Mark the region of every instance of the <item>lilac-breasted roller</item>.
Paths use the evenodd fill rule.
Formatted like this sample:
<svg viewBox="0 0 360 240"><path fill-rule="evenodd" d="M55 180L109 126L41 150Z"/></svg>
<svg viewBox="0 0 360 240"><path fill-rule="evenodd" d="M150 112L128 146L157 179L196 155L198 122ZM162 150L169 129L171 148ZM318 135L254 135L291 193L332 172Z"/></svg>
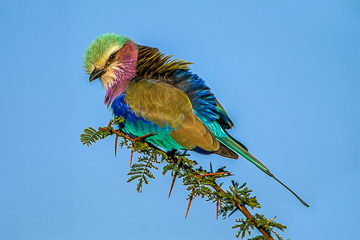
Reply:
<svg viewBox="0 0 360 240"><path fill-rule="evenodd" d="M173 59L169 56L163 54L156 48L138 45L128 38L117 34L107 33L96 38L87 49L84 58L84 70L90 75L89 82L99 78L106 90L105 103L110 109L114 116L122 116L125 120L122 131L132 136L140 137L155 132L152 136L145 138L148 142L166 151L189 150L204 154L216 154L228 158L237 159L239 155L248 160L268 175L276 180L296 196L304 205L308 206L305 202L271 173L268 168L251 154L244 145L228 134L227 130L232 128L234 124L225 110L199 76L191 72L189 68L190 63L183 60Z"/></svg>

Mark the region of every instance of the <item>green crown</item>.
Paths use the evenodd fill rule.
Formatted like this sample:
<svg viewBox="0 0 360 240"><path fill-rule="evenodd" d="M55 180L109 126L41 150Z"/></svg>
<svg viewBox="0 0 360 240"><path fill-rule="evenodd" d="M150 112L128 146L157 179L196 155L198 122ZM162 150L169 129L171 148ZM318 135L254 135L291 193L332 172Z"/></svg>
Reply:
<svg viewBox="0 0 360 240"><path fill-rule="evenodd" d="M91 70L94 64L104 57L110 47L118 45L121 48L129 39L126 37L121 36L120 34L110 33L105 33L95 38L89 46L86 51L83 58L84 64L83 66L86 72L89 74L91 73Z"/></svg>

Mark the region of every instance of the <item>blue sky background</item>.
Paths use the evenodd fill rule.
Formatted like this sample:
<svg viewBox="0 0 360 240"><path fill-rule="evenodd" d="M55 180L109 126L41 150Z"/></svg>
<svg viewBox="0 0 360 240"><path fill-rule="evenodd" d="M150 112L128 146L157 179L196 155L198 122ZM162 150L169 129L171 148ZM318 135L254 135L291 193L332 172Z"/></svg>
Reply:
<svg viewBox="0 0 360 240"><path fill-rule="evenodd" d="M276 176L287 184L310 204L311 208L305 208L284 188L243 159L235 161L215 156L191 155L207 168L210 160L215 168L226 164L240 182L246 182L254 191L263 207L260 212L270 218L276 215L278 221L289 227L282 236L292 239L357 239L360 190L359 152L360 34L360 2L356 0L280 1L28 1L2 0L0 4L1 54L1 105L0 218L0 240L85 239L89 240L142 239L233 239L236 231L231 229L239 213L226 220L215 220L215 206L200 199L194 199L187 221L184 217L187 205L185 188L179 182L175 185L171 199L166 198L172 178L156 173L156 179L139 194L135 191L135 183L126 184L130 152L122 149L114 158L112 137L100 142L89 148L81 145L79 137L85 127L106 125L111 115L103 103L105 92L99 81L90 84L82 68L82 56L89 43L98 35L105 32L121 33L139 44L158 47L165 53L194 62L192 70L204 78L237 126L230 133L243 142L253 154L265 163Z"/></svg>

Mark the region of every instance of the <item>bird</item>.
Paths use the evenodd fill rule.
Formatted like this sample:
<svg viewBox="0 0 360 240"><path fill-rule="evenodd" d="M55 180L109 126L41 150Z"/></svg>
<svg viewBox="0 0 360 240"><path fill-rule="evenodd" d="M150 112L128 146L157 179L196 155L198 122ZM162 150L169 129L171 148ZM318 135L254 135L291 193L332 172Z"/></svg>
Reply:
<svg viewBox="0 0 360 240"><path fill-rule="evenodd" d="M244 145L229 134L228 132L234 125L228 114L201 77L193 73L189 67L193 63L178 59L174 59L172 55L165 55L157 48L139 45L127 37L113 33L105 33L96 37L87 48L83 57L83 66L85 71L89 76L89 82L99 79L106 90L104 102L115 117L124 117L124 123L121 130L129 136L138 137L154 133L145 140L167 152L188 150L203 154L215 154L232 159L236 159L240 156L246 159L266 174L276 180L288 190L305 206L310 206L288 187L274 176L266 166L250 153Z"/></svg>

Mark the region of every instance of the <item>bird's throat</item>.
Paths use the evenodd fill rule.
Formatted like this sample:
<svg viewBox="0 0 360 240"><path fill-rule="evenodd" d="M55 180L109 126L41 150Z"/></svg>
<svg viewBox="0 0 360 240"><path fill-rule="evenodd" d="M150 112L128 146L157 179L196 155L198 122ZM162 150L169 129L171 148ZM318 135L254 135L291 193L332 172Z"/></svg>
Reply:
<svg viewBox="0 0 360 240"><path fill-rule="evenodd" d="M128 86L130 81L136 76L136 69L138 54L138 49L136 44L130 40L118 51L117 57L117 65L114 71L113 81L107 89L104 102L109 107L116 97L120 95L126 90Z"/></svg>

